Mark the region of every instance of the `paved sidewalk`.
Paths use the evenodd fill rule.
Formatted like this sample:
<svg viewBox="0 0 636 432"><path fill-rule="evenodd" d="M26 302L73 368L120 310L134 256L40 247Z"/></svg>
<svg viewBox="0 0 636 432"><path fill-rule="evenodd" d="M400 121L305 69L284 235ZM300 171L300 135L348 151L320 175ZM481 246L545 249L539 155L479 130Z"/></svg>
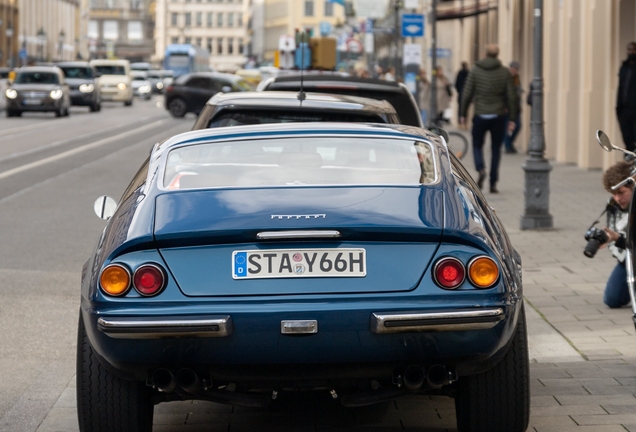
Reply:
<svg viewBox="0 0 636 432"><path fill-rule="evenodd" d="M636 432L636 337L629 307L611 311L602 302L603 285L616 263L607 250L601 250L594 259L586 258L582 252L585 245L584 233L603 208L608 196L601 186L601 171L587 171L568 165L554 164L550 179L552 212L555 229L542 231L523 231L519 229L524 200L523 196L525 155L502 155L500 193L495 195L486 192L486 197L504 223L515 247L524 259L524 284L530 335L532 398L531 431L540 432ZM284 409L261 410L190 401L158 405L155 410L155 432L210 431L401 431L433 432L455 430L453 399L440 397L408 397L377 407L355 410L346 410L322 400L303 408L292 405ZM73 382L71 382L37 432L77 432ZM464 163L474 173L469 154Z"/></svg>

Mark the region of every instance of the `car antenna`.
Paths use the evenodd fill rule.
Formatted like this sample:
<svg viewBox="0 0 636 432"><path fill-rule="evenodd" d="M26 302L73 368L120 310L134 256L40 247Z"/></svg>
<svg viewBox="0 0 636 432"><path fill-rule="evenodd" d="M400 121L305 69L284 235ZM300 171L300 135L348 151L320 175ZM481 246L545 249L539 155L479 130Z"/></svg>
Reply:
<svg viewBox="0 0 636 432"><path fill-rule="evenodd" d="M297 95L297 98L300 102L302 107L302 103L306 98L306 94L304 91L304 57L305 51L303 45L305 39L306 31L303 31L300 36L301 62L300 68L301 72L300 81L300 90Z"/></svg>

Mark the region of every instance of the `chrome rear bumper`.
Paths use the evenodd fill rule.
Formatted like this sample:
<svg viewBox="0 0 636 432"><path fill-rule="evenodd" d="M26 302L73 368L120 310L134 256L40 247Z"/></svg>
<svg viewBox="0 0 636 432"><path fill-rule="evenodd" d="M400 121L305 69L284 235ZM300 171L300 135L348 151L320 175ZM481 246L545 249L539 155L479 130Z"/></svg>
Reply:
<svg viewBox="0 0 636 432"><path fill-rule="evenodd" d="M233 333L233 322L229 315L223 316L214 316L196 319L190 318L154 319L146 318L142 319L125 317L119 318L98 318L97 323L98 329L105 334L113 338L124 339L149 339L197 337L227 337Z"/></svg>
<svg viewBox="0 0 636 432"><path fill-rule="evenodd" d="M447 312L405 313L372 313L369 331L376 334L383 334L413 332L433 332L479 330L488 329L493 327L504 318L504 312L502 308L494 308L490 309L466 310Z"/></svg>

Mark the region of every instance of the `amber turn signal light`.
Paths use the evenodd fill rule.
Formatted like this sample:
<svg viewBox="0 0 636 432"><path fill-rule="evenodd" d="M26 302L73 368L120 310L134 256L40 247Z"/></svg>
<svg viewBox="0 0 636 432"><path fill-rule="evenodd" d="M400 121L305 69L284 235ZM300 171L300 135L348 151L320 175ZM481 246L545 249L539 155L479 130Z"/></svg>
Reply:
<svg viewBox="0 0 636 432"><path fill-rule="evenodd" d="M472 259L468 266L468 277L471 283L477 287L483 289L492 287L497 282L499 275L499 270L497 264L490 257L483 256Z"/></svg>
<svg viewBox="0 0 636 432"><path fill-rule="evenodd" d="M127 268L120 264L112 264L103 269L100 278L100 286L104 292L112 296L120 296L126 293L130 287L131 277L130 271Z"/></svg>

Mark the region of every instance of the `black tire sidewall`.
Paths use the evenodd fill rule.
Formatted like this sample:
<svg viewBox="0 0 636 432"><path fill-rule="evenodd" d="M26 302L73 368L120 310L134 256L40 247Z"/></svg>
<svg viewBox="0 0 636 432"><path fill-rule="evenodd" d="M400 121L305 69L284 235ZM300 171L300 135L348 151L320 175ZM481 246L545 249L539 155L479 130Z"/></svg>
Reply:
<svg viewBox="0 0 636 432"><path fill-rule="evenodd" d="M180 98L175 98L170 102L169 106L169 110L172 116L176 118L183 118L187 113L187 106L185 102ZM177 110L177 104L180 109Z"/></svg>

